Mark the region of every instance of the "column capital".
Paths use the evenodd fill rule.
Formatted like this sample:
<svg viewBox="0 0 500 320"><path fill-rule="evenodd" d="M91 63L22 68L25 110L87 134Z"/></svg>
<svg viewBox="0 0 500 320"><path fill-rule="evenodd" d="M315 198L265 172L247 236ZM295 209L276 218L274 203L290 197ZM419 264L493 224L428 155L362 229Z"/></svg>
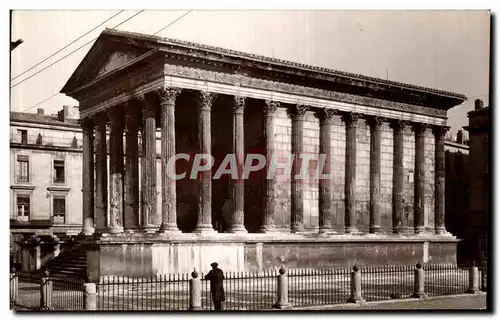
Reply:
<svg viewBox="0 0 500 320"><path fill-rule="evenodd" d="M167 104L174 105L176 97L182 92L182 89L178 88L164 86L156 90L155 91L158 96L160 100L160 104L162 105Z"/></svg>
<svg viewBox="0 0 500 320"><path fill-rule="evenodd" d="M447 133L450 128L449 126L433 126L432 129L433 133L436 138L444 138L445 134Z"/></svg>
<svg viewBox="0 0 500 320"><path fill-rule="evenodd" d="M426 130L430 127L428 124L424 123L413 123L411 127L413 132L417 133L415 134L418 135L425 135Z"/></svg>
<svg viewBox="0 0 500 320"><path fill-rule="evenodd" d="M384 122L388 120L387 119L383 117L375 116L371 116L367 117L367 122L370 127L371 130L373 131L379 129Z"/></svg>
<svg viewBox="0 0 500 320"><path fill-rule="evenodd" d="M115 122L120 121L125 112L124 112L123 108L116 106L114 107L112 107L105 112L107 112L108 120L110 123L114 123Z"/></svg>
<svg viewBox="0 0 500 320"><path fill-rule="evenodd" d="M361 116L359 113L351 112L343 112L341 117L342 121L347 125L345 126L352 126L356 125L358 120Z"/></svg>
<svg viewBox="0 0 500 320"><path fill-rule="evenodd" d="M334 109L327 109L324 108L320 109L315 112L316 116L320 119L320 123L328 124L332 124L333 122L333 116L335 115L339 115L340 113L338 110Z"/></svg>
<svg viewBox="0 0 500 320"><path fill-rule="evenodd" d="M389 121L390 125L391 128L396 132L400 132L404 131L405 126L408 125L408 122L404 120L398 119L393 119Z"/></svg>
<svg viewBox="0 0 500 320"><path fill-rule="evenodd" d="M264 112L266 116L273 116L277 110L277 108L280 106L280 102L271 100L267 100L265 101Z"/></svg>
<svg viewBox="0 0 500 320"><path fill-rule="evenodd" d="M288 110L289 113L293 120L304 120L304 117L306 113L310 108L308 106L300 104L296 104Z"/></svg>
<svg viewBox="0 0 500 320"><path fill-rule="evenodd" d="M201 107L201 110L206 110L210 111L213 103L217 96L217 93L210 92L206 91L198 91L197 98Z"/></svg>
<svg viewBox="0 0 500 320"><path fill-rule="evenodd" d="M233 113L242 114L244 113L246 97L242 96L234 96Z"/></svg>

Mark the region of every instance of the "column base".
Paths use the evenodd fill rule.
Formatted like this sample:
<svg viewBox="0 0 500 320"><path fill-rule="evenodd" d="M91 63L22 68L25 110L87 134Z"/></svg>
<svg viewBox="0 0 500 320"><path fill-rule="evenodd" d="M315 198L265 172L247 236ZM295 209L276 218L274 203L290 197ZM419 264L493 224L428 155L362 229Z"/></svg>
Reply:
<svg viewBox="0 0 500 320"><path fill-rule="evenodd" d="M198 225L194 231L193 232L193 233L201 235L213 235L218 233L213 227L211 224L201 224L203 225Z"/></svg>
<svg viewBox="0 0 500 320"><path fill-rule="evenodd" d="M424 226L420 226L416 228L415 227L414 233L417 235L424 235L428 234L428 233L425 227Z"/></svg>
<svg viewBox="0 0 500 320"><path fill-rule="evenodd" d="M355 227L347 227L345 230L345 234L361 234L361 232Z"/></svg>
<svg viewBox="0 0 500 320"><path fill-rule="evenodd" d="M129 228L124 228L124 233L136 233L140 231L140 228L138 227L127 227Z"/></svg>
<svg viewBox="0 0 500 320"><path fill-rule="evenodd" d="M305 231L305 229L303 225L293 225L291 228L290 232L293 233L304 233Z"/></svg>
<svg viewBox="0 0 500 320"><path fill-rule="evenodd" d="M124 230L123 227L111 227L107 229L110 234L114 234L123 233Z"/></svg>
<svg viewBox="0 0 500 320"><path fill-rule="evenodd" d="M260 233L267 233L265 234L272 233L276 233L277 231L274 225L265 225L267 226L263 226L257 231Z"/></svg>
<svg viewBox="0 0 500 320"><path fill-rule="evenodd" d="M180 233L180 231L178 228L176 223L171 223L173 224L162 224L157 232L158 233Z"/></svg>
<svg viewBox="0 0 500 320"><path fill-rule="evenodd" d="M156 226L144 226L140 229L144 232L147 233L155 233L158 229L158 227Z"/></svg>
<svg viewBox="0 0 500 320"><path fill-rule="evenodd" d="M369 233L374 234L375 234L381 233L381 227L378 225L372 225L374 226L370 226L369 231Z"/></svg>
<svg viewBox="0 0 500 320"><path fill-rule="evenodd" d="M182 233L182 231L177 228L176 229L170 228L162 229L161 227L156 233L159 235L167 236L172 235L178 235Z"/></svg>
<svg viewBox="0 0 500 320"><path fill-rule="evenodd" d="M444 235L448 233L444 227L436 227L435 230L435 234L442 235Z"/></svg>
<svg viewBox="0 0 500 320"><path fill-rule="evenodd" d="M245 225L233 225L235 226L231 226L229 230L229 233L240 234L247 234L248 232L244 226Z"/></svg>
<svg viewBox="0 0 500 320"><path fill-rule="evenodd" d="M80 232L80 235L86 236L90 236L94 235L95 229L93 228L91 229L85 229Z"/></svg>
<svg viewBox="0 0 500 320"><path fill-rule="evenodd" d="M329 226L324 226L319 228L319 234L321 235L336 234L336 232Z"/></svg>

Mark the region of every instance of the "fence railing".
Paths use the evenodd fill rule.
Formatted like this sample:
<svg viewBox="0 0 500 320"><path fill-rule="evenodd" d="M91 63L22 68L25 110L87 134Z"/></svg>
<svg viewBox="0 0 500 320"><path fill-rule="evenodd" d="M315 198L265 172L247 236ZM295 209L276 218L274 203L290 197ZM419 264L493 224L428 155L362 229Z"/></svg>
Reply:
<svg viewBox="0 0 500 320"><path fill-rule="evenodd" d="M223 310L261 310L275 308L301 307L340 304L350 302L374 301L415 297L440 296L467 293L476 293L486 290L487 271L486 266L479 267L472 265L467 267L443 264L429 264L423 265L419 263L415 266L388 266L321 269L286 269L246 272L226 272L223 284L225 298ZM188 274L165 275L143 278L117 277L103 277L96 282L79 278L50 276L47 272L41 275L23 274L12 271L10 278L10 299L12 308L30 310L103 310L214 310L209 281L204 279L206 275L195 272Z"/></svg>

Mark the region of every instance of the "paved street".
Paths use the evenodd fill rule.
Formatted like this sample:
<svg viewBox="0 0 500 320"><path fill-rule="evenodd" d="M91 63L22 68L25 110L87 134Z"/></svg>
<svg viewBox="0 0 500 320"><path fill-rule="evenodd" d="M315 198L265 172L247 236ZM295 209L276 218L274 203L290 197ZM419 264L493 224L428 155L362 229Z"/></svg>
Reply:
<svg viewBox="0 0 500 320"><path fill-rule="evenodd" d="M306 308L309 310L364 310L391 310L414 309L436 309L477 310L486 308L486 294L481 294L475 295L465 294L443 297L434 297L423 300L415 299L394 300L388 301L367 303L361 306L359 305L347 305L347 304L332 306L328 306L312 308Z"/></svg>

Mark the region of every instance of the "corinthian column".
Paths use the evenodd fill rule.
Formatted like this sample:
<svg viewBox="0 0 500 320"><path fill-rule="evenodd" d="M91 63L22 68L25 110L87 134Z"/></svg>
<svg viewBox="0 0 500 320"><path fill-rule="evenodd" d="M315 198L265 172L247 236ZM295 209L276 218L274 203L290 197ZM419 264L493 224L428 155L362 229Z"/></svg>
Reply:
<svg viewBox="0 0 500 320"><path fill-rule="evenodd" d="M296 105L294 109L291 113L292 117L292 140L291 151L294 156L294 158L291 175L291 232L295 233L304 231L303 219L304 211L303 178L299 176L301 164L299 163L300 155L304 152L303 137L304 118L308 108L302 105Z"/></svg>
<svg viewBox="0 0 500 320"><path fill-rule="evenodd" d="M332 232L332 196L333 182L331 177L331 159L332 155L331 148L331 144L332 136L331 131L333 116L336 112L336 110L328 109L322 109L320 116L320 125L319 148L320 156L324 154L324 159L323 172L319 172L320 176L319 181L319 229L320 233L327 233ZM322 173L330 175L326 178L320 177Z"/></svg>
<svg viewBox="0 0 500 320"><path fill-rule="evenodd" d="M125 118L126 132L126 150L124 188L124 230L130 232L137 230L139 227L139 181L138 130L140 115L134 104L129 102L126 106Z"/></svg>
<svg viewBox="0 0 500 320"><path fill-rule="evenodd" d="M370 127L370 200L370 233L376 233L380 231L380 184L381 174L380 176L381 168L381 146L380 129L382 124L385 119L380 117L371 117L368 122Z"/></svg>
<svg viewBox="0 0 500 320"><path fill-rule="evenodd" d="M104 233L107 227L107 211L108 207L107 198L107 162L106 125L107 117L105 113L99 113L96 117L95 137L96 153L95 157L96 167L96 203L95 222L97 231Z"/></svg>
<svg viewBox="0 0 500 320"><path fill-rule="evenodd" d="M393 233L400 233L405 230L404 222L404 168L403 159L404 151L403 146L405 122L401 120L396 120L391 122L391 127L394 133L393 138L393 207L392 205L393 213Z"/></svg>
<svg viewBox="0 0 500 320"><path fill-rule="evenodd" d="M110 203L110 208L108 226L109 233L119 233L123 231L123 175L124 171L123 152L123 118L122 111L116 107L109 110L110 132Z"/></svg>
<svg viewBox="0 0 500 320"><path fill-rule="evenodd" d="M264 120L264 138L266 146L266 176L264 180L264 219L259 231L266 233L275 231L274 219L275 205L275 179L270 179L268 174L271 160L274 152L274 119L276 111L279 106L279 102L275 101L266 100L264 108L265 119Z"/></svg>
<svg viewBox="0 0 500 320"><path fill-rule="evenodd" d="M92 235L94 232L94 159L93 154L94 150L93 137L93 127L94 125L92 119L87 118L81 121L83 137L83 173L82 180L83 198L82 205L83 223L82 234L87 235Z"/></svg>
<svg viewBox="0 0 500 320"><path fill-rule="evenodd" d="M145 232L154 232L157 228L157 201L156 178L157 173L156 166L156 129L155 108L153 104L149 102L143 97L139 98L143 105L142 114L142 139L143 143L142 148L143 155L142 168L142 180L143 184L142 189L142 226Z"/></svg>
<svg viewBox="0 0 500 320"><path fill-rule="evenodd" d="M422 123L416 123L412 128L415 133L415 169L414 192L414 231L418 234L425 231L424 217L425 185L425 132L427 128L427 125Z"/></svg>
<svg viewBox="0 0 500 320"><path fill-rule="evenodd" d="M345 233L357 233L358 231L356 227L356 140L357 122L360 114L349 112L343 114L342 119L346 125L346 150L345 173Z"/></svg>
<svg viewBox="0 0 500 320"><path fill-rule="evenodd" d="M175 102L176 98L181 91L180 89L166 87L156 91L160 97L161 115L161 168L162 190L162 222L159 232L165 233L180 232L177 226L176 205L176 181L171 174L175 172L175 166L173 161L171 168L167 168L168 161L175 156Z"/></svg>
<svg viewBox="0 0 500 320"><path fill-rule="evenodd" d="M232 221L229 230L233 233L246 233L246 230L244 226L244 182L242 178L244 155L244 118L245 98L240 96L234 96L233 115L233 138L232 151L235 155L238 169L238 175L236 180L232 179Z"/></svg>
<svg viewBox="0 0 500 320"><path fill-rule="evenodd" d="M200 173L200 180L198 186L199 206L197 227L194 232L197 233L211 233L215 232L212 223L212 214L211 210L212 202L211 196L212 192L211 175L211 170L205 170ZM201 91L199 94L198 135L199 145L199 149L202 154L211 155L211 109L213 101L216 97L215 93Z"/></svg>
<svg viewBox="0 0 500 320"><path fill-rule="evenodd" d="M449 128L448 126L437 126L433 127L433 131L435 138L435 230L436 234L443 234L447 233L445 227L445 156L444 141L445 135Z"/></svg>

